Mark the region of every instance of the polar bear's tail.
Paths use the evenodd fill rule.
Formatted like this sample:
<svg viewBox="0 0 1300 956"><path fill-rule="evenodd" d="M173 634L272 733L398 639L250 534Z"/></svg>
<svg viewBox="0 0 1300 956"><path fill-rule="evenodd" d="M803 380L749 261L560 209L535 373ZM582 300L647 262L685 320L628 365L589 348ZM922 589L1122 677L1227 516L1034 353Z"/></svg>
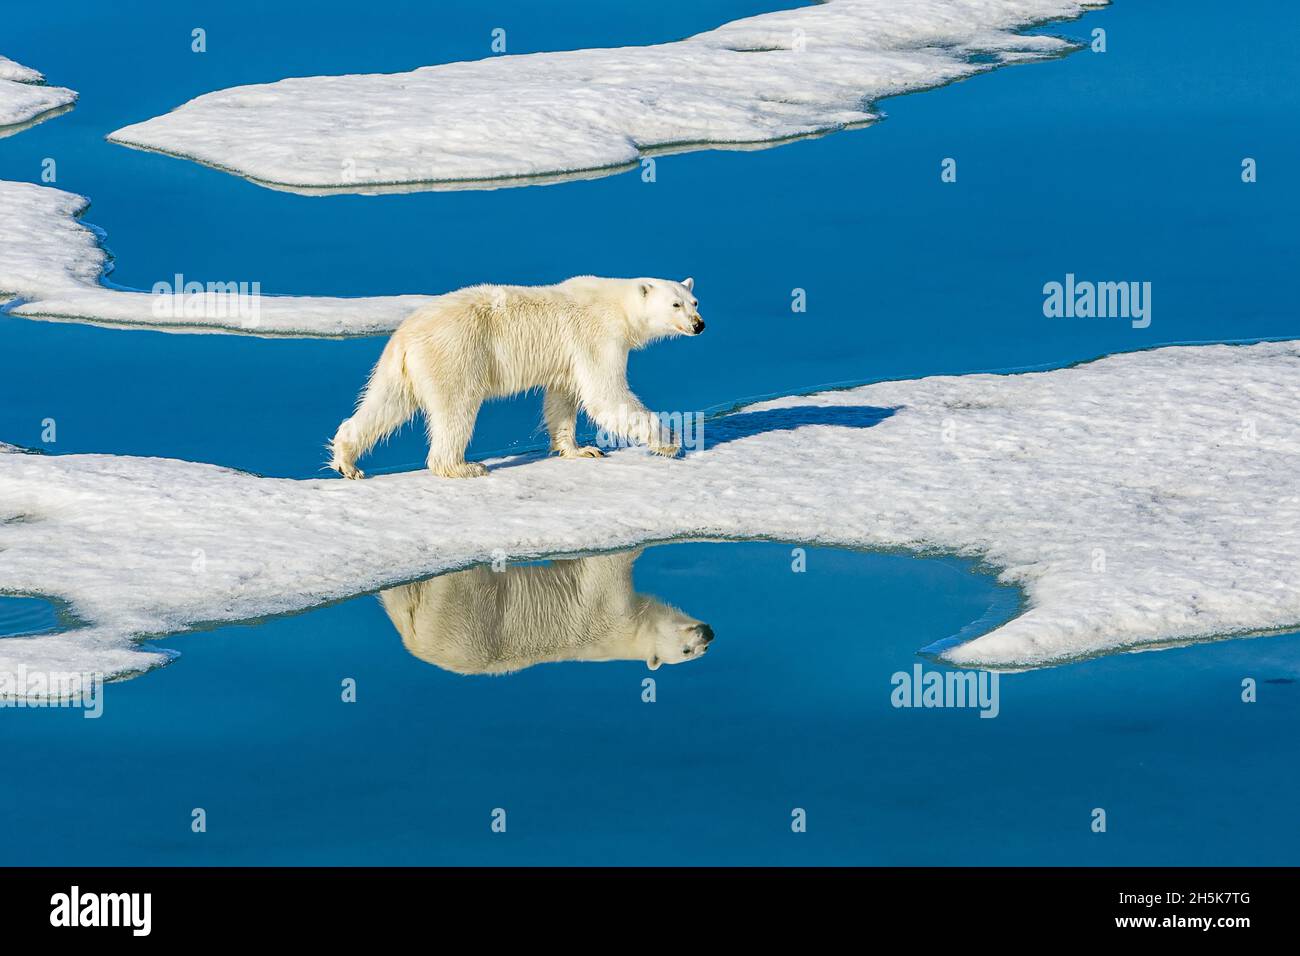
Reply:
<svg viewBox="0 0 1300 956"><path fill-rule="evenodd" d="M407 375L403 348L395 337L390 339L373 370L359 400L355 413L342 423L329 445L331 452L329 466L347 478L360 478L364 476L354 463L378 442L400 427L413 416L418 406Z"/></svg>

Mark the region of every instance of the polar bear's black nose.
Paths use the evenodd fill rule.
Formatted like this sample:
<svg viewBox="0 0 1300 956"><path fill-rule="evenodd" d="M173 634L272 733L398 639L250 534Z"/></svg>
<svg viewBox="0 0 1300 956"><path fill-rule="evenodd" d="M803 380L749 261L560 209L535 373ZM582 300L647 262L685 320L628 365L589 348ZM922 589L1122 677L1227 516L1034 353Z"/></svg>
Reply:
<svg viewBox="0 0 1300 956"><path fill-rule="evenodd" d="M714 630L707 624L702 623L695 626L700 639L700 643L706 645L714 639Z"/></svg>
<svg viewBox="0 0 1300 956"><path fill-rule="evenodd" d="M705 324L699 316L694 317L692 326L693 334L699 334L705 329Z"/></svg>

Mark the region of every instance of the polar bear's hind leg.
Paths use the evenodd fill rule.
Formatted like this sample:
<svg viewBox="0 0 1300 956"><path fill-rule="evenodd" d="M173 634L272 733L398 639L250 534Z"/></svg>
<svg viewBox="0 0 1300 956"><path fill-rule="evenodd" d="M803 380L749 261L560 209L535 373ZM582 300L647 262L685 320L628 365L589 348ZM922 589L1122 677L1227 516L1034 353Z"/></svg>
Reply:
<svg viewBox="0 0 1300 956"><path fill-rule="evenodd" d="M331 455L329 466L346 478L359 479L365 474L356 466L356 461L381 440L403 425L414 414L416 402L404 375L401 357L390 343L374 369L355 413L342 423L330 443Z"/></svg>
<svg viewBox="0 0 1300 956"><path fill-rule="evenodd" d="M578 446L576 439L576 421L578 406L577 399L563 389L547 388L544 400L544 416L550 439L551 451L566 459L603 457L603 453L599 448L592 446Z"/></svg>
<svg viewBox="0 0 1300 956"><path fill-rule="evenodd" d="M465 461L464 454L471 438L481 402L480 398L467 394L449 394L450 390L441 388L429 379L417 377L414 383L416 398L425 415L429 442L428 469L438 476L452 478L468 478L487 476L488 470L482 463Z"/></svg>

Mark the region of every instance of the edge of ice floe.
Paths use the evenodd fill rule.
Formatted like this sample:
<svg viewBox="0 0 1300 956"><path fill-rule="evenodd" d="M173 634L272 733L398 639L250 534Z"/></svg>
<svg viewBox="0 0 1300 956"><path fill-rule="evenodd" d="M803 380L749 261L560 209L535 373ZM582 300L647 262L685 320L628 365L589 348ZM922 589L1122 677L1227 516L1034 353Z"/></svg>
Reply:
<svg viewBox="0 0 1300 956"><path fill-rule="evenodd" d="M0 138L14 135L71 110L78 99L78 92L65 87L48 85L43 73L0 54L0 108L7 99L16 101L9 107L14 111L11 118L0 121Z"/></svg>
<svg viewBox="0 0 1300 956"><path fill-rule="evenodd" d="M235 164L201 156L159 141L148 142L131 136L131 132L165 119L201 99L235 90L274 86L284 81L377 76L398 76L445 66L469 65L496 60L624 49L626 45L516 54L427 65L413 70L356 74L323 74L304 77L291 77L218 89L192 98L164 113L113 130L105 140L132 149L180 159L241 178L264 188L307 196L354 194L370 195L468 189L494 189L596 179L637 168L642 159L701 151L755 151L874 125L888 115L877 106L887 99L935 90L1006 67L1057 60L1087 47L1085 42L1051 35L1060 45L1058 49L1037 51L1001 51L1003 56L991 62L975 62L973 52L966 60L971 72L929 84L875 94L865 91L856 108L862 118L851 121L835 121L790 134L769 137L726 139L697 139L641 144L628 137L634 156L617 162L558 167L534 173L475 176L377 178L340 184L282 180L249 172ZM1047 24L1071 22L1109 6L1112 0L1077 0L1076 11L1031 18L1004 31L1012 35L1024 35ZM801 5L746 16L677 40L632 47L646 49L690 42L741 22L800 10ZM831 0L810 0L807 5L817 7Z"/></svg>
<svg viewBox="0 0 1300 956"><path fill-rule="evenodd" d="M16 231L0 236L0 250L7 242L21 255L28 226L34 239L54 235L49 253L25 272L16 267L16 288L0 287L0 313L33 320L76 323L103 327L194 334L229 334L273 338L352 338L389 334L405 317L437 296L425 294L346 297L257 293L262 319L257 326L240 325L201 315L177 319L154 316L154 293L114 285L108 281L116 260L107 247L107 231L84 219L93 202L84 195L33 183L0 181L0 194L11 189L17 198L35 197L45 208L27 222L18 214L0 225Z"/></svg>
<svg viewBox="0 0 1300 956"><path fill-rule="evenodd" d="M471 177L435 179L377 181L347 185L309 185L276 181L245 173L237 168L184 153L115 138L116 132L105 136L106 141L137 151L181 160L239 178L262 188L307 197L347 195L399 195L428 192L480 191L592 181L637 169L642 159L664 156L678 156L698 152L754 152L799 142L824 138L838 132L867 128L887 117L885 112L871 110L875 103L867 103L869 117L859 122L830 125L814 131L768 139L740 141L707 140L639 147L637 157L628 161L528 175L508 175L481 178ZM926 87L883 96L881 100L941 89L981 74L973 74ZM1063 57L1079 49L1073 45L1069 50L1044 55L1034 62ZM996 66L1020 65L1019 61L1010 61ZM827 0L808 0L817 4Z"/></svg>
<svg viewBox="0 0 1300 956"><path fill-rule="evenodd" d="M756 402L740 412L778 412L774 423L754 422L682 462L672 464L624 450L586 471L531 455L497 459L496 465L529 462L530 471L502 468L496 484L443 483L419 473L384 476L359 486L328 481L265 479L213 465L99 455L48 456L49 467L0 471L20 497L13 509L56 521L38 538L20 533L9 541L16 562L10 584L30 594L48 577L42 548L65 542L69 572L54 566L53 591L92 625L39 645L59 660L75 659L78 641L91 641L92 656L141 673L157 650L138 642L304 610L482 562L491 547L505 547L517 561L680 540L773 540L971 560L1021 597L1009 619L996 604L952 638L921 650L955 666L1017 670L1124 652L1285 633L1300 625L1300 545L1288 535L1300 498L1288 476L1299 455L1300 339L1248 346L1163 347L1020 375L935 376ZM80 518L57 511L70 493L86 508L116 507L101 532L142 560L136 600L122 604L105 588L118 572L97 558L104 544L81 541ZM187 522L177 554L194 545L221 549L210 579L194 580L166 553L148 554L149 542L171 527L173 511ZM264 492L280 514L243 547L230 551L227 504ZM794 480L824 481L835 474L855 476L846 484L786 504ZM687 472L662 501L641 500L641 490L675 467ZM887 406L899 411L873 425L814 413L817 408L868 413ZM1089 573L1087 551L1100 543L1111 550L1112 575ZM525 522L533 499L552 502L554 514L539 528ZM937 442L938 427L953 416L963 437L954 447ZM269 556L256 550L291 527L301 536ZM1259 423L1260 439L1243 444L1234 434L1244 415ZM129 514L161 500L152 527L139 528ZM295 561L282 575L261 579L278 556ZM791 428L780 409L813 411ZM245 506L236 524L261 520ZM155 483L173 490L164 502L153 491ZM878 463L872 474L858 467L860 457Z"/></svg>
<svg viewBox="0 0 1300 956"><path fill-rule="evenodd" d="M1004 569L961 551L934 547L902 548L871 548L822 537L684 535L673 537L634 538L612 547L549 551L515 556L520 562L553 561L619 553L638 548L693 543L719 544L776 543L813 546L863 554L898 555L923 560L953 559L969 563L965 571L987 579L996 589L987 609L951 635L914 650L915 656L954 668L1013 673L1077 664L1115 655L1162 651L1230 641L1285 636L1300 630L1300 621L1268 628L1227 630L1165 640L1122 642L1072 655L1019 660L988 660L960 654L961 649L1017 619L1034 607L1025 589L1017 583L998 580ZM105 675L95 671L93 676L107 684L128 681L173 664L183 656L183 651L162 646L159 642L312 613L398 587L488 565L487 559L450 565L430 573L395 577L352 592L314 601L295 608L256 613L238 618L201 620L173 629L134 632L81 619L75 612L75 603L62 597L37 591L0 591L0 597L34 598L55 606L60 625L53 629L0 637L0 642L46 640L79 649L86 636L119 650L126 666ZM484 460L495 465L508 464L529 455ZM42 455L40 451L11 446L18 453Z"/></svg>

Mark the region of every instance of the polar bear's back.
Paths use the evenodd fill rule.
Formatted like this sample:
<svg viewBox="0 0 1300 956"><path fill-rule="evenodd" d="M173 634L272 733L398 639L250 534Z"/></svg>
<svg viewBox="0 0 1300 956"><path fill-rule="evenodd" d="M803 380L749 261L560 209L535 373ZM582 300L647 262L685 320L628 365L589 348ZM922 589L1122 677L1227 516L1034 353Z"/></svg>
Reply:
<svg viewBox="0 0 1300 956"><path fill-rule="evenodd" d="M394 341L410 358L408 364L443 381L472 380L490 395L503 396L530 389L560 384L572 368L574 352L588 352L607 338L611 314L622 293L622 281L581 277L550 286L476 285L439 296L410 315L394 334Z"/></svg>
<svg viewBox="0 0 1300 956"><path fill-rule="evenodd" d="M543 324L553 330L557 321L564 325L613 310L621 303L628 280L620 280L581 276L554 285L538 286L479 284L437 296L415 311L402 322L398 331L425 332L461 322L493 325L503 330L513 325Z"/></svg>

